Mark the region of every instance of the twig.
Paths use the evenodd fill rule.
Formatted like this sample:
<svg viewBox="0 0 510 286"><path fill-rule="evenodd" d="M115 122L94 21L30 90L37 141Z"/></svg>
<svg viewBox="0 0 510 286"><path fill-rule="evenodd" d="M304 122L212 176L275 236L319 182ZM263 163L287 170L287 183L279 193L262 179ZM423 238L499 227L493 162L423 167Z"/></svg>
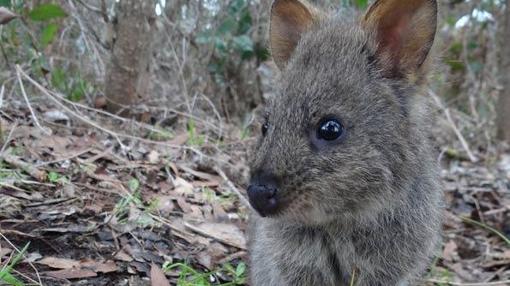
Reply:
<svg viewBox="0 0 510 286"><path fill-rule="evenodd" d="M95 65L96 73L100 75L104 74L104 63L101 58L97 50L91 42L90 44L88 38L85 34L85 31L89 30L90 33L95 37L97 41L101 44L100 38L98 37L96 32L90 27L86 28L83 22L78 13L73 1L69 0L68 2L70 7L74 10L73 17L77 22L80 29L85 46L88 50L92 52L94 58L96 63L100 63ZM77 1L81 4L87 8L102 15L102 11L98 8L95 8L91 6L81 1Z"/></svg>
<svg viewBox="0 0 510 286"><path fill-rule="evenodd" d="M41 202L30 203L25 205L27 207L36 207L46 205L57 205L61 203L68 202L72 202L78 200L78 198L76 197L71 197L67 198L64 198L52 199Z"/></svg>
<svg viewBox="0 0 510 286"><path fill-rule="evenodd" d="M40 167L53 164L64 161L70 160L80 156L89 152L93 150L93 148L86 148L88 149L81 150L70 155L66 157L60 158L58 158L54 160L40 163L35 165L36 167Z"/></svg>
<svg viewBox="0 0 510 286"><path fill-rule="evenodd" d="M12 127L2 147L0 150L0 154L2 154L5 150L7 147L7 146L11 139L13 133L17 126L17 120ZM1 126L0 128L1 130Z"/></svg>
<svg viewBox="0 0 510 286"><path fill-rule="evenodd" d="M165 135L165 133L158 129L154 127L144 123L129 119L124 118L115 114L110 113L102 110L90 107L79 103L73 102L69 100L57 93L53 92L51 92L52 95L65 102L66 103L71 105L75 107L79 107L89 111L95 112L117 120L119 120L123 122L129 122L134 124L142 128L144 128L152 132L158 133L164 135Z"/></svg>
<svg viewBox="0 0 510 286"><path fill-rule="evenodd" d="M84 1L80 0L76 0L77 2L89 10L93 12L98 13L102 15L103 15L103 11L101 9L86 3Z"/></svg>
<svg viewBox="0 0 510 286"><path fill-rule="evenodd" d="M34 111L31 106L30 101L29 103L28 97L25 91L23 83L21 79L20 73L21 67L20 69L19 65L16 65L16 70L18 81L20 86L21 92L24 98L28 108L31 114L35 124L44 134L49 135L51 134L45 129L41 126L36 116Z"/></svg>
<svg viewBox="0 0 510 286"><path fill-rule="evenodd" d="M467 217L461 216L460 218L465 222L481 227L497 235L498 236L510 246L510 239L508 238L502 233L494 228L489 226L485 224L469 218Z"/></svg>
<svg viewBox="0 0 510 286"><path fill-rule="evenodd" d="M0 108L2 107L3 103L3 99L5 88L5 87L3 84L0 89Z"/></svg>
<svg viewBox="0 0 510 286"><path fill-rule="evenodd" d="M217 262L220 264L224 264L232 261L236 259L241 258L247 255L247 252L243 250L236 252L225 257L219 261Z"/></svg>
<svg viewBox="0 0 510 286"><path fill-rule="evenodd" d="M241 193L229 179L223 171L217 166L215 166L214 169L222 178L227 184L232 191L238 196L242 204L243 204L247 207L250 208L250 204L249 202Z"/></svg>
<svg viewBox="0 0 510 286"><path fill-rule="evenodd" d="M216 240L228 245L241 249L246 250L246 246L217 236L213 234L205 232L201 229L187 222L184 222L184 226L197 233L201 235L202 236L208 237Z"/></svg>
<svg viewBox="0 0 510 286"><path fill-rule="evenodd" d="M172 148L188 150L202 157L210 159L217 162L220 162L231 165L229 162L215 158L205 154L199 150L193 147L184 145L178 145L167 142L164 142L147 139L127 134L119 133L113 131L109 129L102 127L94 121L89 119L81 114L71 109L61 102L44 87L37 82L29 76L22 70L17 66L17 71L22 75L32 84L51 100L65 111L76 118L89 125L95 128L112 136L122 145L120 138L125 138L145 143L150 144Z"/></svg>
<svg viewBox="0 0 510 286"><path fill-rule="evenodd" d="M470 160L470 161L474 163L478 161L477 157L472 153L467 142L457 127L452 118L449 110L450 109L443 106L439 98L433 91L429 89L429 94L434 100L438 106L442 109L445 114L446 118L450 124L451 127L455 133L460 142L467 154Z"/></svg>
<svg viewBox="0 0 510 286"><path fill-rule="evenodd" d="M2 182L0 182L0 186L7 188L9 188L16 191L21 192L27 192L27 191L13 185L8 183ZM14 194L13 196L15 196Z"/></svg>
<svg viewBox="0 0 510 286"><path fill-rule="evenodd" d="M37 88L45 95L55 103L67 112L85 123L110 135L114 137L120 142L119 137L127 138L157 145L161 145L169 147L178 148L186 148L186 146L180 146L169 144L165 142L161 142L142 138L136 136L125 134L120 134L99 125L95 122L74 111L62 103L54 97L51 93L21 70L17 66L17 70L30 82Z"/></svg>
<svg viewBox="0 0 510 286"><path fill-rule="evenodd" d="M21 160L16 156L15 156L8 154L2 153L0 156L5 161L10 164L23 170L31 176L39 181L43 181L45 180L47 175L46 172L38 169L31 164L28 163Z"/></svg>
<svg viewBox="0 0 510 286"><path fill-rule="evenodd" d="M173 232L173 234L180 238L185 240L188 242L193 244L196 243L195 235L192 233L188 232L173 225L169 220L159 216L149 213L149 216L156 220L157 221L169 227Z"/></svg>

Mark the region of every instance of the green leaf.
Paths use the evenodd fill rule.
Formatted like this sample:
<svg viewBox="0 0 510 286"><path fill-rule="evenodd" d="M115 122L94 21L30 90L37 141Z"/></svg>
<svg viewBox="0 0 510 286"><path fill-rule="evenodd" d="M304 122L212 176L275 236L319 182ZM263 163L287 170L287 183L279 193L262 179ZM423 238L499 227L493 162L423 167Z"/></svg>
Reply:
<svg viewBox="0 0 510 286"><path fill-rule="evenodd" d="M66 92L67 90L67 77L65 72L60 68L56 68L52 71L51 76L51 82L54 88L55 88L62 92Z"/></svg>
<svg viewBox="0 0 510 286"><path fill-rule="evenodd" d="M140 185L139 181L137 179L133 178L130 180L129 180L128 184L128 188L133 192L137 191Z"/></svg>
<svg viewBox="0 0 510 286"><path fill-rule="evenodd" d="M355 0L354 3L357 8L363 9L367 7L368 5L368 0Z"/></svg>
<svg viewBox="0 0 510 286"><path fill-rule="evenodd" d="M226 53L228 48L227 45L227 44L223 38L218 37L214 37L214 41L215 47L220 53Z"/></svg>
<svg viewBox="0 0 510 286"><path fill-rule="evenodd" d="M58 26L56 24L52 23L51 23L43 29L41 36L41 44L44 48L45 47L53 41L58 30Z"/></svg>
<svg viewBox="0 0 510 286"><path fill-rule="evenodd" d="M235 273L236 277L240 277L244 275L246 269L246 265L242 262L240 262L236 268Z"/></svg>
<svg viewBox="0 0 510 286"><path fill-rule="evenodd" d="M19 286L24 286L25 284L16 278L11 274L10 273L5 271L6 272L0 272L0 281L5 281L8 285Z"/></svg>
<svg viewBox="0 0 510 286"><path fill-rule="evenodd" d="M269 59L270 58L270 54L269 50L265 47L261 45L257 45L255 48L255 54L257 58L261 61L265 61Z"/></svg>
<svg viewBox="0 0 510 286"><path fill-rule="evenodd" d="M229 10L229 14L235 14L242 10L247 4L247 1L245 0L235 0L231 2L228 8Z"/></svg>
<svg viewBox="0 0 510 286"><path fill-rule="evenodd" d="M233 41L235 49L241 52L252 52L254 51L254 47L253 42L249 36L245 35L241 35L233 38Z"/></svg>
<svg viewBox="0 0 510 286"><path fill-rule="evenodd" d="M5 7L10 8L11 6L11 0L0 0L0 7Z"/></svg>
<svg viewBox="0 0 510 286"><path fill-rule="evenodd" d="M28 17L34 21L47 21L55 18L66 17L67 15L65 11L58 5L54 4L42 4L37 6L29 12Z"/></svg>
<svg viewBox="0 0 510 286"><path fill-rule="evenodd" d="M24 286L24 283L20 281L10 274L10 273L14 267L23 257L23 256L26 252L30 244L30 242L28 242L18 254L11 260L9 264L0 271L0 281L4 281L11 285L16 286Z"/></svg>
<svg viewBox="0 0 510 286"><path fill-rule="evenodd" d="M60 177L61 176L57 173L52 171L48 173L48 178L49 182L53 183L57 183L59 181Z"/></svg>
<svg viewBox="0 0 510 286"><path fill-rule="evenodd" d="M465 66L463 62L459 60L453 59L449 59L445 60L445 63L449 65L453 72L458 71L463 71L465 68Z"/></svg>
<svg viewBox="0 0 510 286"><path fill-rule="evenodd" d="M224 21L222 22L217 31L219 35L224 35L228 33L231 33L235 31L237 27L237 22L234 18L230 17L229 17Z"/></svg>
<svg viewBox="0 0 510 286"><path fill-rule="evenodd" d="M252 18L249 9L245 9L240 16L239 22L238 33L239 34L244 34L248 33L248 32L252 26Z"/></svg>
<svg viewBox="0 0 510 286"><path fill-rule="evenodd" d="M73 85L70 93L68 96L68 98L72 101L77 102L84 98L86 91L87 85L85 81L81 79L78 79L76 83Z"/></svg>

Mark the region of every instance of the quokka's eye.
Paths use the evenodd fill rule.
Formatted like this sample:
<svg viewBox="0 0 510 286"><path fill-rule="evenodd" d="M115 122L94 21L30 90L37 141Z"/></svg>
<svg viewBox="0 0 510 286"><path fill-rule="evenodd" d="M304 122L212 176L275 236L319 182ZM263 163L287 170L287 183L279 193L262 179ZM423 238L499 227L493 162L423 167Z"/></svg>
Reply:
<svg viewBox="0 0 510 286"><path fill-rule="evenodd" d="M329 141L333 141L339 138L340 138L344 131L344 127L343 126L339 121L335 119L328 118L320 121L317 131L317 138L323 140Z"/></svg>
<svg viewBox="0 0 510 286"><path fill-rule="evenodd" d="M269 124L268 123L264 123L263 125L262 123L261 129L262 135L265 136L269 128Z"/></svg>

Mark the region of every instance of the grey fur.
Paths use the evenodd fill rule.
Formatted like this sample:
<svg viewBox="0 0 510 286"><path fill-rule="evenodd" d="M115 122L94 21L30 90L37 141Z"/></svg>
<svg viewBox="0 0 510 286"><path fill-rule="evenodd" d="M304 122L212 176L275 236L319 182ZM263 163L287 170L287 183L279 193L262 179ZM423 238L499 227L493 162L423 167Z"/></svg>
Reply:
<svg viewBox="0 0 510 286"><path fill-rule="evenodd" d="M279 193L285 205L281 212L269 218L263 218L254 212L251 216L249 239L251 262L251 284L255 286L348 285L354 270L357 285L412 285L417 277L422 274L439 242L442 194L438 177L438 167L428 139L430 126L428 108L420 85L406 79L384 78L373 59L376 45L359 24L333 17L323 19L315 24L302 37L281 76L279 94L267 106L267 120L269 128L265 137L260 139L252 155L251 162L252 173L263 170L276 176L280 183ZM337 145L318 148L309 141L321 117L336 114L347 128L345 138Z"/></svg>

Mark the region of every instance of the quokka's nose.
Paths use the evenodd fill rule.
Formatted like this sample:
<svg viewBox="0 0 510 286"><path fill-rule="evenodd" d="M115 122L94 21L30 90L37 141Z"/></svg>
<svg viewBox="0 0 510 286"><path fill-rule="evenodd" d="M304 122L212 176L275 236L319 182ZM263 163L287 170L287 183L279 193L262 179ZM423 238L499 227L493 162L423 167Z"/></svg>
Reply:
<svg viewBox="0 0 510 286"><path fill-rule="evenodd" d="M275 185L271 184L252 184L248 187L247 191L250 203L255 210L263 217L276 213L279 204L278 202L277 189Z"/></svg>

